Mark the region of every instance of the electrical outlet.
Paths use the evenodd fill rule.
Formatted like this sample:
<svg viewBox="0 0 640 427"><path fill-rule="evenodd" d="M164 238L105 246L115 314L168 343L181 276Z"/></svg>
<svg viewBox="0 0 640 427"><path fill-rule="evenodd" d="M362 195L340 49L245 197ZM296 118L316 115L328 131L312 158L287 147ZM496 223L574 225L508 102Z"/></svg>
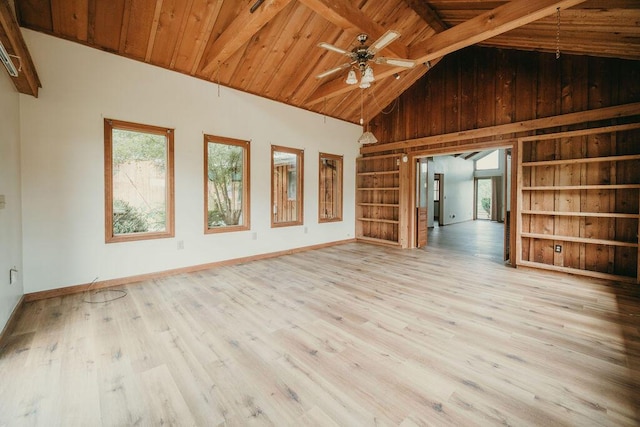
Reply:
<svg viewBox="0 0 640 427"><path fill-rule="evenodd" d="M184 248L184 242L183 240L179 240L177 243L177 249L179 250L183 250Z"/></svg>
<svg viewBox="0 0 640 427"><path fill-rule="evenodd" d="M253 232L252 235L252 240L257 240L257 232Z"/></svg>
<svg viewBox="0 0 640 427"><path fill-rule="evenodd" d="M554 251L557 253L561 253L562 251L562 246L558 244L556 246L555 244Z"/></svg>

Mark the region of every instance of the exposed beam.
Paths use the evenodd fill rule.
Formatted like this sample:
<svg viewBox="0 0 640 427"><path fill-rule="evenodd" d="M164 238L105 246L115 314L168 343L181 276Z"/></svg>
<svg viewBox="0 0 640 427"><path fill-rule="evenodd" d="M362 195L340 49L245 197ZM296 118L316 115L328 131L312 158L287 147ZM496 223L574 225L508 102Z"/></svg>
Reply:
<svg viewBox="0 0 640 427"><path fill-rule="evenodd" d="M365 33L369 36L371 43L381 37L388 30L374 21L365 14L349 0L300 0L298 1L306 6L335 25L345 30L353 30ZM409 53L408 48L397 40L384 48L400 58L406 58Z"/></svg>
<svg viewBox="0 0 640 427"><path fill-rule="evenodd" d="M404 0L406 4L418 14L421 18L424 21L438 33L446 30L450 27L445 24L437 13L429 6L425 0Z"/></svg>
<svg viewBox="0 0 640 427"><path fill-rule="evenodd" d="M504 135L562 126L566 126L580 123L640 115L640 102L577 112L499 125L444 134L406 140L389 143L379 143L374 145L364 146L360 149L360 154L372 154L395 150L404 150L419 147L425 147L444 143L462 141L479 138L496 137Z"/></svg>
<svg viewBox="0 0 640 427"><path fill-rule="evenodd" d="M37 97L41 84L30 54L22 36L19 26L11 8L7 0L0 0L0 38L9 54L19 57L20 59L12 58L13 61L17 61L16 68L21 68L17 77L11 77L16 88L19 92ZM0 66L1 70L6 67Z"/></svg>
<svg viewBox="0 0 640 427"><path fill-rule="evenodd" d="M203 69L203 74L207 74L212 72L217 67L218 63L223 63L237 51L242 46L252 38L258 31L272 19L293 0L266 0L254 13L250 13L249 8L244 9L216 40L213 44L208 54L206 63Z"/></svg>
<svg viewBox="0 0 640 427"><path fill-rule="evenodd" d="M412 47L410 56L418 62L423 62L438 58L466 47L470 46L555 13L558 8L565 9L587 1L585 0L539 0L535 1L527 0L513 0L507 3L438 34Z"/></svg>
<svg viewBox="0 0 640 427"><path fill-rule="evenodd" d="M534 2L530 0L513 0L505 4L431 37L412 47L410 55L417 63L424 63L431 62L445 55L537 20L556 12L557 8L564 9L582 3L587 0L539 0ZM356 85L346 85L338 79L322 84L307 100L306 105L310 106L322 101L348 92L357 89ZM387 77L405 70L399 67L385 71L384 76ZM381 73L380 78L384 77Z"/></svg>

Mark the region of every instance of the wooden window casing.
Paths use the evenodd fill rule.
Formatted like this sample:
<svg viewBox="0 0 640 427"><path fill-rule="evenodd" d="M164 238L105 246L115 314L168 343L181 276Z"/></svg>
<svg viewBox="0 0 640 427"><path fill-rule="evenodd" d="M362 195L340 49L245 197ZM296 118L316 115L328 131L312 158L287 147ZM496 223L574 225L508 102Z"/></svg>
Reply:
<svg viewBox="0 0 640 427"><path fill-rule="evenodd" d="M250 230L250 142L246 141L223 137L208 135L204 135L204 227L205 233L216 233ZM210 144L218 144L238 147L242 148L242 157L241 172L233 171L230 181L226 184L227 190L227 194L232 194L227 201L231 204L240 204L241 211L237 224L229 224L212 226L209 219L210 203L212 188L210 187L209 170L209 150ZM222 189L213 188L214 193L220 193Z"/></svg>
<svg viewBox="0 0 640 427"><path fill-rule="evenodd" d="M133 123L104 118L104 126L105 198L105 242L110 243L175 237L175 222L174 217L175 213L174 194L174 130L169 128ZM113 133L118 130L142 134L159 135L164 137L166 142L164 164L164 230L116 233L114 227L115 223L114 218L115 213L114 204L114 174L119 166L114 165L114 146Z"/></svg>
<svg viewBox="0 0 640 427"><path fill-rule="evenodd" d="M343 156L324 153L319 153L319 192L318 209L319 207L318 219L320 223L327 222L335 222L342 221L343 217Z"/></svg>
<svg viewBox="0 0 640 427"><path fill-rule="evenodd" d="M271 227L279 227L303 225L303 211L304 205L303 200L304 150L272 145L271 152ZM278 158L283 156L290 155L295 157L295 164L281 162Z"/></svg>

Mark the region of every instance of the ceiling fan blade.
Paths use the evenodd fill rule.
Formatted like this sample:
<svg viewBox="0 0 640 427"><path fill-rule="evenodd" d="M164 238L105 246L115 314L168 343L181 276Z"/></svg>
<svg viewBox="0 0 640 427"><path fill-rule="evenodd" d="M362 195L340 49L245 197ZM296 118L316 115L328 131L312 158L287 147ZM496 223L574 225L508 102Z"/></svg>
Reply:
<svg viewBox="0 0 640 427"><path fill-rule="evenodd" d="M351 66L351 63L345 63L333 68L325 71L317 75L316 74L316 79L321 79L335 73L347 68Z"/></svg>
<svg viewBox="0 0 640 427"><path fill-rule="evenodd" d="M339 53L344 55L351 56L352 53L343 49L333 45L325 42L322 42L318 44L319 47L332 51Z"/></svg>
<svg viewBox="0 0 640 427"><path fill-rule="evenodd" d="M381 50L400 36L399 32L393 30L389 30L384 34L370 46L368 50L372 54L374 54Z"/></svg>
<svg viewBox="0 0 640 427"><path fill-rule="evenodd" d="M375 59L375 62L378 63L387 64L402 67L409 68L413 68L416 64L417 63L413 60L396 58L392 58L380 57Z"/></svg>

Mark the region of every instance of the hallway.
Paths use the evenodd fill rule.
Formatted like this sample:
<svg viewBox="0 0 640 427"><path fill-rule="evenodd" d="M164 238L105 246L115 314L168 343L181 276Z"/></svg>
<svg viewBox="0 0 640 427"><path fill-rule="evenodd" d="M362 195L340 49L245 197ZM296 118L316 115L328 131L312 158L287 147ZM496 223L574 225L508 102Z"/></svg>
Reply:
<svg viewBox="0 0 640 427"><path fill-rule="evenodd" d="M438 226L428 229L428 234L427 247L438 247L487 259L500 263L503 262L504 223L495 222L484 220L477 220L442 226Z"/></svg>

